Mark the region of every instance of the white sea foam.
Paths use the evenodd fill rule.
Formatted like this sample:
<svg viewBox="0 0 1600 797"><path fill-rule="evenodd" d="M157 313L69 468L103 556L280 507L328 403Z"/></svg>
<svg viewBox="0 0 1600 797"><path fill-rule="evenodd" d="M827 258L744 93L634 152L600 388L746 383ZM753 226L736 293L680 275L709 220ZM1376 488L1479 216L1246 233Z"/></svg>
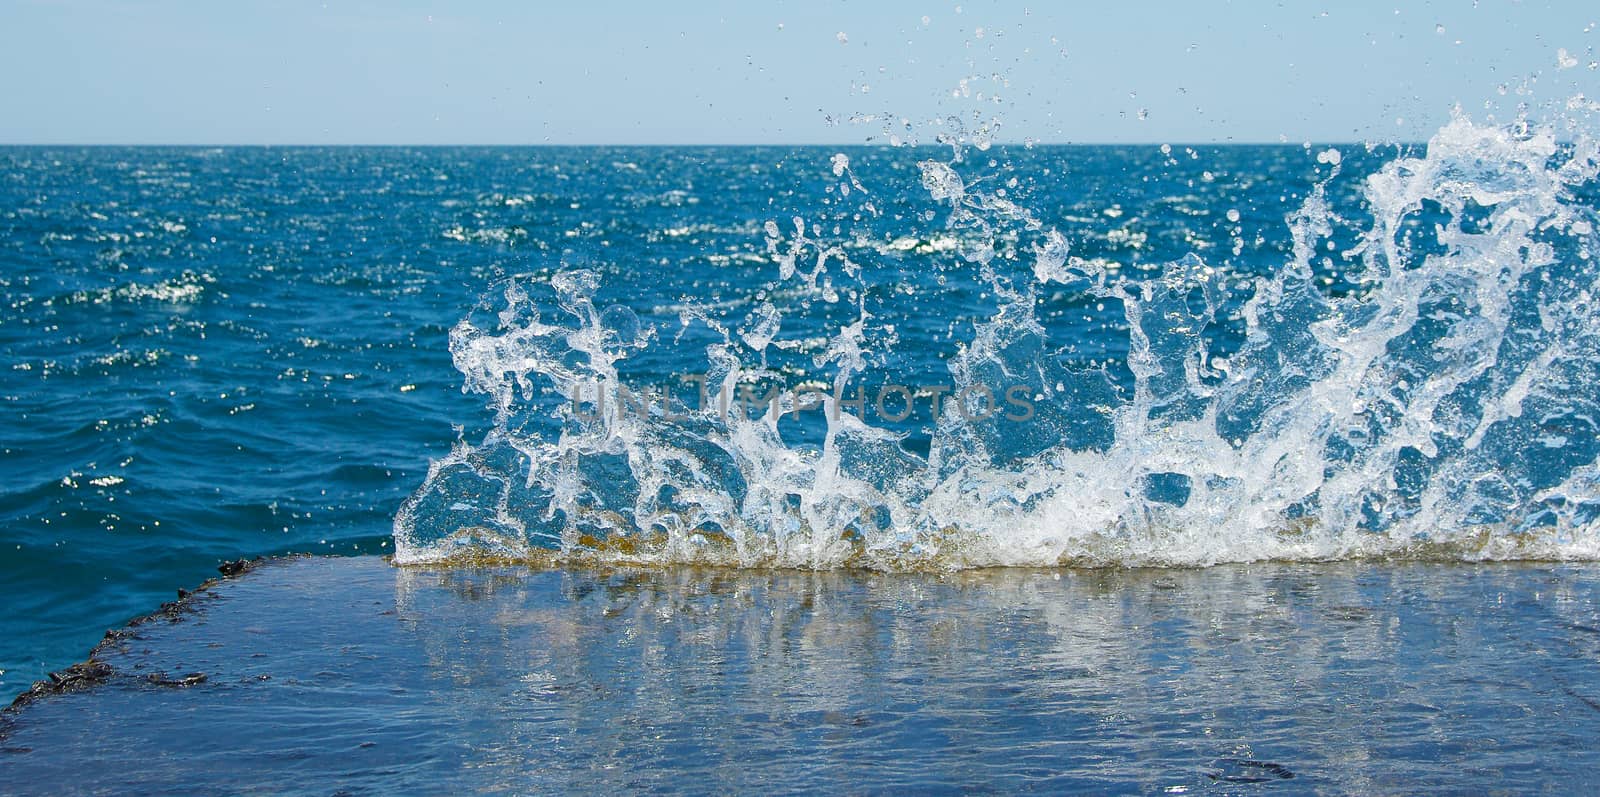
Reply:
<svg viewBox="0 0 1600 797"><path fill-rule="evenodd" d="M1432 137L1425 156L1397 158L1366 180L1364 205L1373 219L1355 250L1357 294L1337 299L1318 290L1312 273L1335 223L1320 183L1288 222L1295 254L1274 276L1258 280L1244 312L1248 342L1226 359L1205 349L1223 279L1196 253L1168 265L1158 278L1137 280L1071 254L1071 242L1011 201L963 178L961 157L921 163L923 186L948 209L945 227L890 244L935 256L963 258L1000 303L949 364L954 386L1028 384L1040 409L1028 423L971 419L947 405L926 457L907 453L898 435L825 398L831 419L821 448L786 445L773 416L669 419L621 411L615 395L599 418L564 417L558 431L537 431L535 394L617 381L618 363L648 346L672 343L594 306L597 278L589 272L561 272L550 283L571 319L542 319L524 284L510 284L496 325L462 321L450 345L468 388L493 397L498 423L486 437L439 460L395 520L396 561L408 564L464 556L609 558L761 566L915 568L1008 565L1201 565L1229 561L1405 556L1475 559L1600 557L1600 398L1600 318L1595 207L1600 147L1586 135L1562 146L1549 129L1479 125L1459 116ZM1120 399L1102 371L1076 372L1054 364L1033 307L1040 284L1086 281L1100 297L1120 299L1126 309L1134 394ZM755 371L786 319L772 304L757 302L749 324L734 330L690 305L681 314L721 337L703 353L711 388L733 388ZM854 278L859 267L839 245L817 239L800 219L766 225L768 248L784 283L815 288ZM836 329L815 363L842 388L874 361L871 315L862 303L856 321ZM993 242L1009 235L1032 242L1031 281L999 272ZM1316 157L1337 179L1342 157L1328 149Z"/></svg>

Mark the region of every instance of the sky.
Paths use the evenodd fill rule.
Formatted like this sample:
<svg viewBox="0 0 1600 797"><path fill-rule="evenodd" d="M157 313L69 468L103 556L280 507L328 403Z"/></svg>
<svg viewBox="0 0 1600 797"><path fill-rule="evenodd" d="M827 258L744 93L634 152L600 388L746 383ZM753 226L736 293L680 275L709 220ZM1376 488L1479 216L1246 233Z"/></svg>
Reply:
<svg viewBox="0 0 1600 797"><path fill-rule="evenodd" d="M1577 92L1600 99L1600 3L1565 0L1242 2L837 2L623 2L619 0L428 2L97 0L0 0L0 144L846 144L929 139L956 115L969 130L998 122L997 140L1055 143L1321 142L1423 140L1458 106L1476 118L1509 118L1519 104L1563 103Z"/></svg>

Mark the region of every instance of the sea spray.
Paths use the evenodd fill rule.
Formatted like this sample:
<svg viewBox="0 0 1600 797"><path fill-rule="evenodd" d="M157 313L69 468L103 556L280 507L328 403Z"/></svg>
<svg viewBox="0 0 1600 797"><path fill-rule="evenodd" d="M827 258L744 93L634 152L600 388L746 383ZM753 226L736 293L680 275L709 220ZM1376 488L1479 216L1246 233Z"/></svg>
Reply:
<svg viewBox="0 0 1600 797"><path fill-rule="evenodd" d="M796 314L819 308L840 319L811 362L820 441L797 440L789 425L803 412L798 394L782 394L750 413L632 402L620 368L650 346L679 346L684 334L642 327L630 311L596 307L597 275L580 269L556 274L546 286L510 281L492 324L472 316L452 331L451 350L469 389L491 396L496 424L478 443L459 442L396 515L396 558L401 564L473 556L700 562L745 566L920 568L1007 565L1202 565L1227 561L1402 556L1466 559L1599 557L1600 318L1596 318L1595 207L1600 151L1587 135L1560 144L1548 128L1480 125L1458 116L1432 138L1423 157L1397 157L1365 181L1363 220L1336 217L1324 193L1340 178L1340 152L1318 153L1327 175L1286 221L1293 254L1273 274L1255 280L1241 313L1243 343L1230 351L1212 350L1228 276L1195 252L1166 265L1155 278L1120 277L1100 261L1072 256L1072 242L1001 191L964 177L963 147L919 165L923 189L945 208L943 228L923 231L912 255L982 289L994 306L951 355L939 390L948 394L920 452L908 432L839 399L913 340L866 298L863 263L804 218L764 225L777 278L744 318L687 302L680 321L709 335L699 383L729 395L777 373L767 358ZM1122 305L1127 321L1127 386L1108 370L1064 365L1034 309L1046 283ZM1025 389L1037 411L1024 422L970 411L978 390ZM873 214L877 201L841 155L830 162L840 197ZM1341 262L1352 288L1335 294L1317 278ZM543 318L531 291L552 291L562 317ZM1360 224L1355 245L1336 247L1337 230ZM786 291L805 300L784 310L769 299ZM564 401L587 390L596 400L588 408Z"/></svg>

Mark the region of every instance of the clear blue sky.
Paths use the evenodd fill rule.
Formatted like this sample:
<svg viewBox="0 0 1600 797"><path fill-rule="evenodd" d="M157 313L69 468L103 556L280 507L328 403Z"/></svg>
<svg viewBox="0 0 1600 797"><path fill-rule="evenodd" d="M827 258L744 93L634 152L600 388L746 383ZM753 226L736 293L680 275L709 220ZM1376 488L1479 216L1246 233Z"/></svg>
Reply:
<svg viewBox="0 0 1600 797"><path fill-rule="evenodd" d="M883 127L840 120L884 112L916 122L975 109L1004 119L1003 139L1055 142L1337 141L1426 138L1457 102L1481 118L1486 100L1504 112L1521 99L1514 91L1532 76L1537 101L1564 99L1575 91L1600 98L1600 72L1588 68L1600 53L1600 3L1550 0L1433 2L1030 2L607 2L286 2L145 0L0 0L0 143L565 143L861 143ZM1578 63L1558 69L1561 48ZM991 102L996 73L1008 83Z"/></svg>

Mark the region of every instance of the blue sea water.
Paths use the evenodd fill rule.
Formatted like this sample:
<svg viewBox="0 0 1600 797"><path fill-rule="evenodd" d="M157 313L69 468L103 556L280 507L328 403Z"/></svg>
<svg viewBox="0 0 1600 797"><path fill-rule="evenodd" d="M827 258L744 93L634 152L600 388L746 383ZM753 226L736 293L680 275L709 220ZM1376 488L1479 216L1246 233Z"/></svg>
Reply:
<svg viewBox="0 0 1600 797"><path fill-rule="evenodd" d="M1436 556L1583 558L1596 536L1586 485L1597 442L1581 389L1595 385L1587 293L1595 184L1587 151L1468 125L1430 146L699 148L0 148L0 390L6 417L0 455L0 685L15 690L80 657L104 631L209 575L220 560L293 551L438 560L466 551L516 557L538 550L821 568L1063 563L1184 565L1263 558L1342 558L1427 544L1479 540L1470 552L1427 547ZM728 375L728 362L791 386L852 374L916 385L1023 372L1041 407L1040 422L988 428L946 424L927 409L842 430L816 414L711 427L612 417L585 425L563 415L563 379L609 375L632 385L667 385L683 374ZM1316 485L1298 473L1247 478L1216 464L1230 450L1259 463L1262 447L1304 445L1286 407L1372 402L1361 379L1403 386L1387 414L1360 407L1338 423L1314 417ZM1005 479L1049 480L1062 472L1107 488L1116 500L1061 482L1027 492ZM857 321L871 368L830 355ZM1368 454L1365 442L1420 434L1404 421L1416 414L1440 430ZM1518 391L1535 397L1524 414L1479 399ZM1082 506L1093 533L1068 529L1055 503ZM1192 510L1249 521L1238 533L1180 513ZM1196 422L1218 431L1214 451L1176 431ZM1487 340L1503 368L1444 355L1482 348ZM982 524L983 516L1024 530L1013 545ZM1339 349L1329 322L1373 346ZM1397 249L1373 259L1374 228ZM1487 259L1505 265L1483 275L1459 266ZM1242 483L1275 490L1273 497L1239 495ZM1545 227L1517 226L1548 204ZM1565 391L1565 409L1537 403ZM833 496L861 504L842 515Z"/></svg>

